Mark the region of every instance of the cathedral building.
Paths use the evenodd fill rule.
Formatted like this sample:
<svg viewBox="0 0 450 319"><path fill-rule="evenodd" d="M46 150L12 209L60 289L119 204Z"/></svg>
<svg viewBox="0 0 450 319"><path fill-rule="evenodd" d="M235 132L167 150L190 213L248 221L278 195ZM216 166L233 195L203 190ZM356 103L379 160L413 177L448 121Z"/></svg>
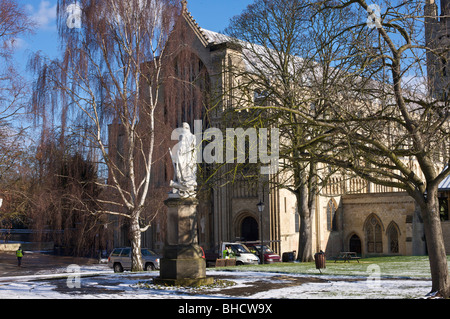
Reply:
<svg viewBox="0 0 450 319"><path fill-rule="evenodd" d="M441 11L439 16L437 5L434 0L426 0L425 10L425 38L427 47L429 48L427 55L427 63L428 85L430 95L439 100L447 100L448 96L450 74L449 63L450 53L448 49L450 46L450 2L446 0L440 0L440 7Z"/></svg>
<svg viewBox="0 0 450 319"><path fill-rule="evenodd" d="M322 188L315 201L312 223L313 233L312 252L324 251L328 258L337 256L341 251L352 251L362 256L381 255L419 255L426 254L424 233L419 210L414 201L408 194L395 189L373 184L362 179L340 175L330 177L328 184ZM199 243L204 249L217 252L222 242L237 241L257 241L261 239L280 255L298 250L300 225L295 196L291 192L270 183L267 176L261 175L254 179L245 179L235 176L204 188L199 193L199 203L197 220ZM175 84L170 90L165 88L164 105L160 111L158 128L166 127L165 132L169 132L187 122L194 132L196 127L203 131L212 127L224 129L222 115L225 110L236 102L236 97L228 93L237 79L225 71L231 67L248 68L242 57L242 52L227 36L201 28L184 5L182 19L185 25L182 44L185 54L184 63L176 64L175 72L196 84L182 88ZM446 45L450 38L446 35L450 18L441 18L431 15L428 19L427 36L430 44L437 45L441 41ZM161 252L164 245L164 214L160 214L143 238L143 245ZM434 84L432 94L446 98L446 63L434 59L427 66L440 75L429 79ZM450 253L450 222L448 218L450 186L450 178L441 185L443 225L447 249ZM166 160L155 164L153 179L155 185L168 186L173 174L170 158L166 156ZM426 12L436 14L436 6L432 0L427 0ZM124 236L116 235L114 246L125 244ZM203 173L207 175L210 167L203 164ZM258 208L258 203L265 203L261 213ZM173 94L177 89L182 89L183 94ZM444 14L447 7L447 1L443 1Z"/></svg>

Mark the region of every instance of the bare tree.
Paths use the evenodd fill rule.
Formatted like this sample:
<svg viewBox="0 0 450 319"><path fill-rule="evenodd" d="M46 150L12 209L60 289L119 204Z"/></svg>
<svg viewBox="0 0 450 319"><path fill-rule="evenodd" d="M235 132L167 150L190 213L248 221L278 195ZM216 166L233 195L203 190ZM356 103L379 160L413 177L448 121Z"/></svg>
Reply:
<svg viewBox="0 0 450 319"><path fill-rule="evenodd" d="M310 125L320 125L333 134L333 139L324 139L321 148L311 149L313 158L350 170L370 182L405 191L412 196L420 208L423 221L432 277L432 291L448 298L450 291L446 254L443 239L439 213L438 194L439 183L450 173L448 163L450 128L450 111L448 102L434 99L428 95L425 70L427 53L436 51L425 45L424 32L425 21L422 1L410 1L393 5L389 2L383 2L383 10L375 14L376 7L370 7L364 0L352 1L323 1L325 10L341 10L352 7L358 10L359 21L346 28L342 34L348 38L354 38L368 30L370 37L353 48L350 54L335 61L336 68L354 71L339 79L335 90L328 92L328 116L323 119L314 118L303 112L303 116Z"/></svg>
<svg viewBox="0 0 450 319"><path fill-rule="evenodd" d="M27 15L24 7L19 5L16 0L1 0L0 3L0 192L3 200L2 217L9 220L14 219L19 222L15 222L11 225L16 226L22 223L18 221L24 216L23 206L22 208L16 206L15 189L20 187L20 179L18 175L21 173L22 163L26 157L26 133L24 128L16 127L19 125L13 125L13 120L18 118L23 115L24 106L27 98L28 88L27 83L17 70L13 55L20 37L31 33L35 25L29 16Z"/></svg>
<svg viewBox="0 0 450 319"><path fill-rule="evenodd" d="M300 217L299 246L297 259L301 261L313 261L312 240L312 220L314 216L315 199L321 186L326 182L327 172L319 168L317 160L309 155L309 148L319 147L321 140L326 138L326 129L310 124L297 113L299 109L313 118L324 118L327 104L327 92L335 89L335 82L345 71L333 68L334 61L340 56L346 55L354 39L347 39L338 36L346 26L342 21L352 20L351 12L320 13L317 6L313 6L304 1L265 0L257 1L251 5L240 15L232 19L226 33L235 38L241 47L245 68L237 68L230 71L240 80L234 89L243 94L237 99L236 108L232 111L239 111L238 116L250 125L258 125L276 127L280 129L280 169L271 182L282 188L290 190L297 197L297 210Z"/></svg>
<svg viewBox="0 0 450 319"><path fill-rule="evenodd" d="M0 3L0 124L3 125L23 107L24 98L27 91L26 82L17 71L13 59L13 53L21 35L25 35L31 33L35 25L29 16L25 13L25 8L20 6L15 0L2 0Z"/></svg>
<svg viewBox="0 0 450 319"><path fill-rule="evenodd" d="M81 256L95 256L101 248L105 248L105 226L107 222L105 215L89 214L98 211L98 199L102 189L98 186L97 166L87 155L83 154L76 137L61 139L56 131L47 135L47 139L41 142L35 151L31 174L19 176L27 187L14 195L22 200L18 203L27 205L26 216L29 222L27 226L35 231L37 241L54 241L55 246L64 247L64 253Z"/></svg>
<svg viewBox="0 0 450 319"><path fill-rule="evenodd" d="M24 228L28 226L29 217L27 207L26 193L30 183L33 167L33 161L34 155L27 141L28 136L22 131L18 133L14 130L12 134L7 134L9 130L0 131L0 191L2 202L0 213L0 220L5 221L14 228Z"/></svg>
<svg viewBox="0 0 450 319"><path fill-rule="evenodd" d="M247 22L240 16L240 30L230 33L237 37L249 34L244 40L250 42L259 42L258 50L250 49L251 55L246 62L253 67L253 79L264 79L269 85L262 81L253 81L254 87L261 86L267 90L265 94L275 100L267 105L250 108L278 112L282 111L292 118L302 118L297 122L314 130L315 135L296 133L302 143L293 142L293 160L322 162L350 171L368 181L408 192L415 200L422 212L433 281L432 290L444 296L449 296L448 270L439 216L437 193L439 183L450 173L448 165L449 115L448 101L433 100L427 94L424 68L426 52L441 56L443 52L425 46L423 1L401 2L397 6L385 1L385 12L375 12L376 7L369 7L365 1L321 1L311 3L311 7L318 8L312 19L322 15L332 16L333 11L343 14L334 22L321 18L317 28L336 30L334 34L324 32L308 39L312 45L301 43L312 51L316 64L310 70L304 69L297 73L285 67L284 72L277 72L277 65L292 65L287 54L295 54L295 50L287 51L285 46L288 36L281 37L286 41L281 41L277 35L290 28L276 28L277 24L283 25L283 19L274 19L270 11L262 10L263 14L248 15ZM267 0L251 6L248 10L273 4L274 12L295 12L289 5ZM309 98L314 112L306 105L307 98L291 103L282 103L292 98L293 94ZM282 90L278 89L291 80L295 84ZM309 82L302 82L295 74L302 74ZM257 73L266 75L270 69L271 77L260 77ZM260 19L264 24L254 24L255 19ZM282 93L277 101L276 90ZM304 57L311 56L300 51ZM351 15L344 15L350 9Z"/></svg>
<svg viewBox="0 0 450 319"><path fill-rule="evenodd" d="M25 13L25 9L18 4L15 0L2 0L0 3L0 135L1 139L0 176L4 176L10 168L14 166L17 158L20 156L22 149L18 141L23 142L24 136L24 130L20 128L14 128L11 124L11 120L17 116L24 105L27 91L27 84L17 71L13 57L14 50L20 36L31 33L34 25L30 17Z"/></svg>
<svg viewBox="0 0 450 319"><path fill-rule="evenodd" d="M63 128L73 127L84 139L87 148L95 148L97 156L108 173L108 183L103 185L111 195L100 200L104 208L96 212L121 216L129 221L129 237L132 244L132 271L139 271L143 269L141 253L141 232L146 230L149 225L141 225L141 217L148 205L147 198L150 190L155 144L155 113L161 102L161 90L169 36L180 14L180 1L162 0L98 1L84 0L73 5L72 1L59 0L58 5L58 20L59 32L64 54L61 61L44 62L40 59L34 60L33 67L40 72L36 83L34 101L37 111L45 113L50 101L58 101L55 105L61 115L60 123Z"/></svg>

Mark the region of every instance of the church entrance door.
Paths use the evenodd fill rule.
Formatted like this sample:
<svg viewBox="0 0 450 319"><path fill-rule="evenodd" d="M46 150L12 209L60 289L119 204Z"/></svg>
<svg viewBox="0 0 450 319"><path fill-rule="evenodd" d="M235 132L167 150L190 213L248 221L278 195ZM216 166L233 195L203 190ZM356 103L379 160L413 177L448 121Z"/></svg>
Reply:
<svg viewBox="0 0 450 319"><path fill-rule="evenodd" d="M259 239L258 223L257 222L253 217L247 217L243 219L241 226L241 236L243 241L255 241Z"/></svg>
<svg viewBox="0 0 450 319"><path fill-rule="evenodd" d="M359 237L355 234L350 238L349 243L349 251L358 253L357 254L357 255L361 255L361 241Z"/></svg>

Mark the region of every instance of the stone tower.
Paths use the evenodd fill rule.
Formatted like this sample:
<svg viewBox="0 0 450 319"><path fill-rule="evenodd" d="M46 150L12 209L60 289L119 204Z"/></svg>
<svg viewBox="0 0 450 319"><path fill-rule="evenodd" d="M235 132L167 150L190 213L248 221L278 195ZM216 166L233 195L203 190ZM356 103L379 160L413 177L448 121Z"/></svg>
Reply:
<svg viewBox="0 0 450 319"><path fill-rule="evenodd" d="M439 100L447 100L449 95L450 71L450 56L449 52L450 44L450 0L440 0L441 13L438 16L438 9L435 0L426 0L425 9L425 28L426 46L431 49L427 53L427 63L428 85L430 95Z"/></svg>

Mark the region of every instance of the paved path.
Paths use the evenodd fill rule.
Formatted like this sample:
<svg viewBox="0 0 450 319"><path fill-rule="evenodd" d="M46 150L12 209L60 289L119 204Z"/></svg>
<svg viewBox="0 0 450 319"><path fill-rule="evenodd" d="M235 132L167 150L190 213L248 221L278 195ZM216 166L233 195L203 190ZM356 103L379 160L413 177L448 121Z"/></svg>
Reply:
<svg viewBox="0 0 450 319"><path fill-rule="evenodd" d="M8 253L2 252L0 255L0 281L2 277L23 276L35 275L66 267L73 264L80 265L98 264L98 260L94 259L75 257L61 256L57 256L49 254L36 252L25 252L24 256L22 259L22 266L18 267L15 253Z"/></svg>

